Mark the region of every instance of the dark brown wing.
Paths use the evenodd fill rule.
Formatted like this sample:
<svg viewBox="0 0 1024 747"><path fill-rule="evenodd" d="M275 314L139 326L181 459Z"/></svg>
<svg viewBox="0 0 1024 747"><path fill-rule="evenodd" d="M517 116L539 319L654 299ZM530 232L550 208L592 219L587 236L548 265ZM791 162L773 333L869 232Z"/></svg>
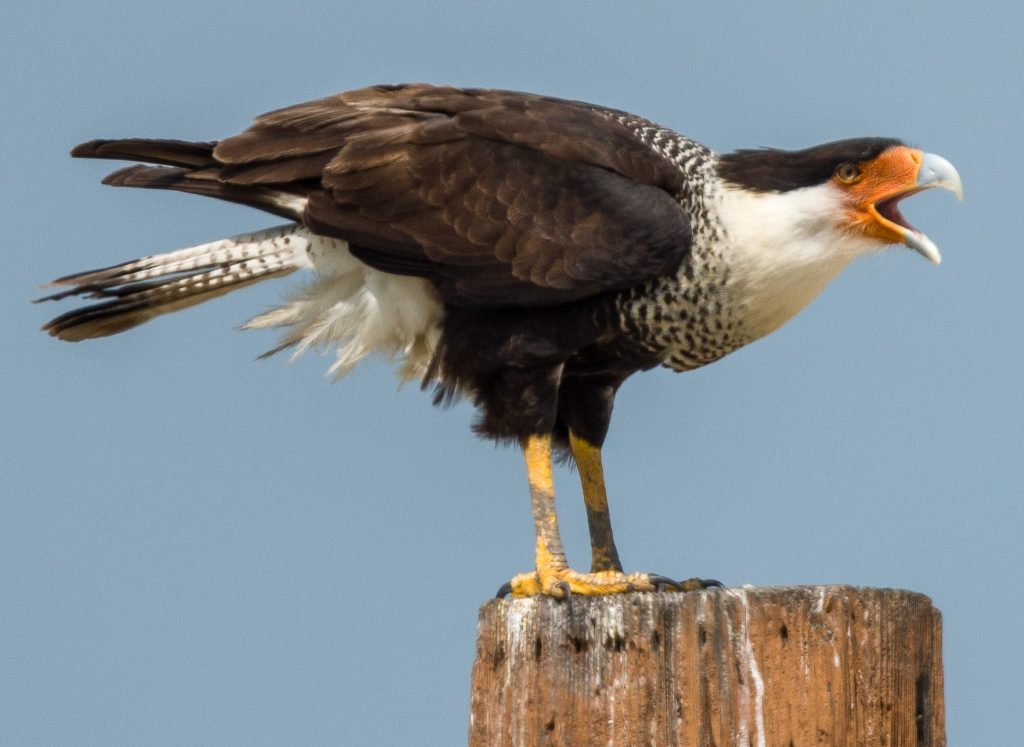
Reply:
<svg viewBox="0 0 1024 747"><path fill-rule="evenodd" d="M347 239L358 257L381 270L432 278L449 303L488 306L554 304L633 285L675 270L690 249L690 224L676 197L683 187L680 170L642 143L607 110L580 103L518 93L411 85L369 88L284 109L260 117L248 131L218 143L212 154L221 165L218 178L231 185L270 188L310 196L303 220L316 232Z"/></svg>

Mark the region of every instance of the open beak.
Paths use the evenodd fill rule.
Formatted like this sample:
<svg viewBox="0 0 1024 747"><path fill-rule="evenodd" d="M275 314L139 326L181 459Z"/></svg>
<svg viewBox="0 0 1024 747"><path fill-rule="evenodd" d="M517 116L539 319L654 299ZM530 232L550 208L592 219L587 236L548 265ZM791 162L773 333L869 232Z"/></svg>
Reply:
<svg viewBox="0 0 1024 747"><path fill-rule="evenodd" d="M864 206L877 225L874 234L893 243L902 243L918 252L935 264L941 263L941 255L935 244L925 235L909 223L899 210L898 204L902 199L925 190L937 187L950 190L962 201L963 195L961 178L953 165L940 156L905 147L898 147L892 157L909 160L907 169L898 169L907 176L895 181L886 181Z"/></svg>

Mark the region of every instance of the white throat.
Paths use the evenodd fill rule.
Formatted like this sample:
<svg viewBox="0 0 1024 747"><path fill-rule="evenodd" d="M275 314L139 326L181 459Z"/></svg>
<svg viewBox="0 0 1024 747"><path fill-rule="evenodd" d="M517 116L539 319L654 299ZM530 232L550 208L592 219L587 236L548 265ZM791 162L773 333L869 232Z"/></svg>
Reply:
<svg viewBox="0 0 1024 747"><path fill-rule="evenodd" d="M754 193L726 186L714 197L723 231L721 242L729 277L720 286L724 304L739 309L745 331L751 340L772 332L805 307L852 259L877 247L876 241L839 229L843 207L841 194L826 184L782 193Z"/></svg>

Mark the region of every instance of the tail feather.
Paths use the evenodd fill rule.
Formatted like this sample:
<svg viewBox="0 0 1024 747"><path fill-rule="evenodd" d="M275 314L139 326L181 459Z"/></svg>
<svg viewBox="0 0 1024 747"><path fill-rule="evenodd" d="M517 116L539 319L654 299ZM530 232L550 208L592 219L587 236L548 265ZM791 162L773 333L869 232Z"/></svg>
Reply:
<svg viewBox="0 0 1024 747"><path fill-rule="evenodd" d="M193 142L163 139L128 138L130 139L100 139L83 143L73 148L70 154L73 157L140 161L148 163L196 169L216 166L219 162L212 156L216 142Z"/></svg>
<svg viewBox="0 0 1024 747"><path fill-rule="evenodd" d="M329 372L339 378L374 352L401 360L400 378L407 379L424 377L441 335L442 304L432 284L423 278L389 274L367 266L352 254L346 241L314 234L302 225L309 194L321 188L320 173L335 144L324 141L312 152L285 153L277 159L242 157L249 147L239 140L222 159L213 155L218 143L169 140L126 139L90 141L73 148L74 157L134 160L144 162L112 172L104 181L105 185L174 190L249 205L296 222L289 225L62 277L49 284L53 292L38 302L77 297L98 301L55 317L42 330L67 342L102 337L128 330L158 316L204 302L238 288L305 267L316 270L316 278L281 305L246 323L247 328L286 327L282 342L266 355L293 347L296 356L311 349L336 349L336 358ZM307 146L308 132L300 138Z"/></svg>
<svg viewBox="0 0 1024 747"><path fill-rule="evenodd" d="M117 170L103 179L105 185L170 190L211 197L252 207L292 220L300 220L307 201L306 195L258 185L238 185L220 180L216 171L212 169L193 170L186 168L171 168L164 166L150 166L138 164Z"/></svg>
<svg viewBox="0 0 1024 747"><path fill-rule="evenodd" d="M63 340L74 341L110 335L127 330L160 315L189 307L258 281L287 274L310 263L307 256L311 235L301 227L288 225L167 253L146 257L110 267L63 277L51 282L50 286L69 287L36 301L58 300L72 295L106 300L100 303L73 310L55 318L43 327L44 331Z"/></svg>
<svg viewBox="0 0 1024 747"><path fill-rule="evenodd" d="M306 187L294 184L289 192L269 185L235 183L225 176L223 163L214 156L215 141L197 142L163 139L128 138L95 140L80 144L71 150L72 157L141 161L149 165L135 165L115 171L104 179L103 183L109 185L172 190L221 199L257 208L291 220L300 220L307 201Z"/></svg>

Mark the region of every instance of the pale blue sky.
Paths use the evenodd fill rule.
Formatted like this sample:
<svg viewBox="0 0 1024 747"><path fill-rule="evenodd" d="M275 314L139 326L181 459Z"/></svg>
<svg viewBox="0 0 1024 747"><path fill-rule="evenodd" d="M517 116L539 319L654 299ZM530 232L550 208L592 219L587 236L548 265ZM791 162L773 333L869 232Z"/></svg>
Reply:
<svg viewBox="0 0 1024 747"><path fill-rule="evenodd" d="M408 3L186 2L157 7L138 3L22 3L0 11L3 285L0 445L0 744L459 744L465 739L476 610L503 581L532 563L532 530L519 455L472 438L468 406L438 412L414 386L398 392L385 364L367 364L338 386L326 382L324 360L253 362L274 337L232 328L279 298L288 282L260 286L114 338L76 345L57 343L36 330L63 307L29 305L37 285L55 276L276 224L274 216L188 196L103 188L98 181L114 164L73 161L65 154L75 143L97 137L138 136L214 139L238 132L259 112L375 82L427 81L528 90L603 103L647 116L720 150L766 145L796 148L851 135L892 135L951 159L964 178L966 201L936 192L905 202L905 212L944 252L938 269L903 247L853 265L798 319L769 338L694 374L654 372L631 379L621 394L606 454L618 544L628 568L762 585L837 583L908 588L929 594L944 614L949 744L1013 745L1024 730L1024 657L1020 644L1024 445L1021 140L1024 120L1020 6L926 3L725 3L695 11L684 4ZM559 473L561 513L569 554L584 565L587 535L574 476Z"/></svg>

